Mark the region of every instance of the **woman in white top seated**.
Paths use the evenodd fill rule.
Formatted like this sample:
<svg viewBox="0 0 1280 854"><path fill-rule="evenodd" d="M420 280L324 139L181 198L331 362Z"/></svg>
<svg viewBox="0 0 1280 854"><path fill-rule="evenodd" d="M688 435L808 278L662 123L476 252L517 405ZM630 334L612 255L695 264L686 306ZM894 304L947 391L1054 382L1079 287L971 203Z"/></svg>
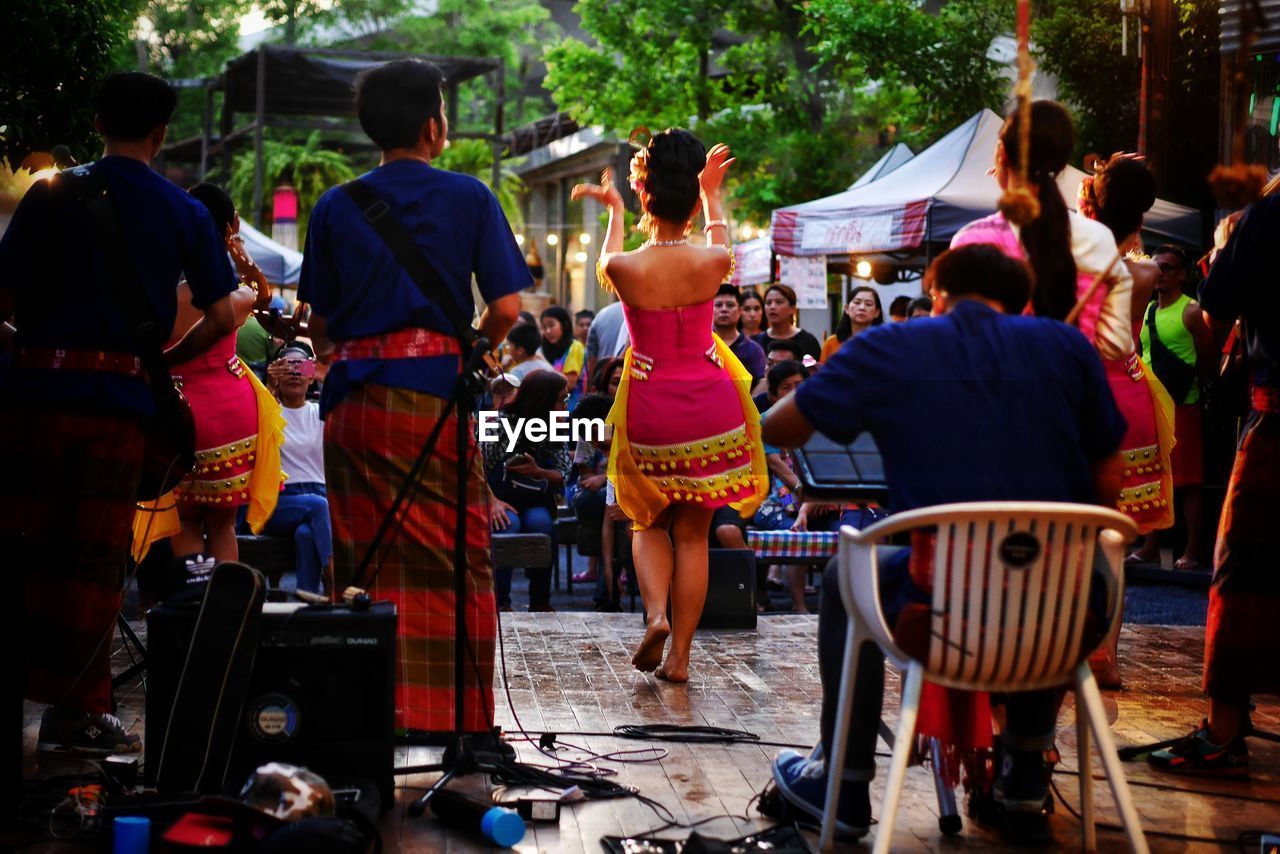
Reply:
<svg viewBox="0 0 1280 854"><path fill-rule="evenodd" d="M315 378L316 363L307 345L295 343L284 348L277 359L268 366L268 378L279 399L286 422L285 441L281 451L281 466L287 477L274 512L263 529L264 534L274 536L293 536L295 544L297 589L321 593L322 579L330 577L327 571L332 559L332 532L325 483L323 451L323 426L316 401L307 400L307 392Z"/></svg>

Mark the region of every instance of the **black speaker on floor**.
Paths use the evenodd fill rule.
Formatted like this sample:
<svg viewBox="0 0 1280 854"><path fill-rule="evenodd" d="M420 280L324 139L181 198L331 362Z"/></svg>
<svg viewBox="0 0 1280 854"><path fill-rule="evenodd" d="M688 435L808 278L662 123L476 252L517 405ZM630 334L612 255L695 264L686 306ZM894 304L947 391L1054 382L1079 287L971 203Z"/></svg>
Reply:
<svg viewBox="0 0 1280 854"><path fill-rule="evenodd" d="M272 760L306 767L323 776L338 779L363 778L376 782L383 805L394 804L394 668L396 644L396 610L390 603L376 603L362 611L344 607L269 603L264 606L252 673L232 756L232 780L243 781L254 769ZM150 671L146 703L148 723L167 719L194 626L198 606L162 604L148 612L148 647ZM148 729L145 745L148 772L164 750L164 732Z"/></svg>
<svg viewBox="0 0 1280 854"><path fill-rule="evenodd" d="M709 575L707 596L699 628L710 629L754 629L757 625L756 594L756 565L754 552L749 549L709 549Z"/></svg>
<svg viewBox="0 0 1280 854"><path fill-rule="evenodd" d="M757 625L756 594L756 565L754 552L749 549L710 549L708 587L704 608L698 625L698 629L755 629ZM642 612L642 620L647 620L647 616Z"/></svg>

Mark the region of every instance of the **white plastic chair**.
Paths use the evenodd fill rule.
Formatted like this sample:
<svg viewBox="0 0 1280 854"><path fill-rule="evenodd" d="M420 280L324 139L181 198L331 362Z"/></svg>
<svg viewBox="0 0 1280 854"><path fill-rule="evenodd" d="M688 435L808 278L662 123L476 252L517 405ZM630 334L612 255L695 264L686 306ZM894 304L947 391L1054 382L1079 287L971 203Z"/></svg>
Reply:
<svg viewBox="0 0 1280 854"><path fill-rule="evenodd" d="M982 502L944 505L900 513L861 531L842 527L839 555L840 592L849 620L824 815L820 847L828 851L832 843L861 645L874 642L905 674L892 759L874 847L876 854L889 851L917 718L923 679L954 688L993 692L1017 692L1072 685L1076 698L1080 794L1084 848L1092 851L1096 845L1088 738L1092 732L1132 850L1148 851L1107 722L1099 691L1086 659L1091 651L1082 642L1092 573L1096 567L1108 575L1107 619L1096 634L1103 639L1119 616L1123 600L1123 546L1137 535L1132 521L1115 511L1091 505L1033 502ZM891 535L922 529L935 531L932 599L927 662L913 660L897 645L881 611L876 545Z"/></svg>

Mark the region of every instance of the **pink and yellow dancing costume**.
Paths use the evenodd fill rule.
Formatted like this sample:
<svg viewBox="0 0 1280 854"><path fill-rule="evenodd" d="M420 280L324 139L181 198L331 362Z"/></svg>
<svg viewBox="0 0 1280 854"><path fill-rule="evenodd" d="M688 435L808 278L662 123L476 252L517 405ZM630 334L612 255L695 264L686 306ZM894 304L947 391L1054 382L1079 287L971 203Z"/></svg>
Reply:
<svg viewBox="0 0 1280 854"><path fill-rule="evenodd" d="M649 528L668 507L684 503L712 509L729 505L749 518L769 491L759 412L750 397L751 375L712 330L712 299L700 303L668 309L646 309L623 305L633 345L626 351L624 374L608 420L614 429L608 468L619 506L638 530Z"/></svg>

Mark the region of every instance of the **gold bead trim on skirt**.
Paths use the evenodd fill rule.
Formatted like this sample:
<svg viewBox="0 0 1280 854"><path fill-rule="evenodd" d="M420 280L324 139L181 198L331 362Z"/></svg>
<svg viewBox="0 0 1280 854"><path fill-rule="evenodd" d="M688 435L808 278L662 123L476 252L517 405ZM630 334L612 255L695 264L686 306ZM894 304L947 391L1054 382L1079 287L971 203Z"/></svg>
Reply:
<svg viewBox="0 0 1280 854"><path fill-rule="evenodd" d="M669 471L674 472L680 468L689 469L698 464L704 467L713 462L718 462L722 459L731 460L748 456L752 446L747 440L746 428L745 424L728 431L685 443L665 445L645 445L632 442L631 453L641 471L660 473Z"/></svg>
<svg viewBox="0 0 1280 854"><path fill-rule="evenodd" d="M1127 450L1120 452L1125 466L1123 473L1123 477L1130 477L1136 474L1149 474L1163 472L1163 466L1159 459L1159 447L1154 445L1147 447Z"/></svg>
<svg viewBox="0 0 1280 854"><path fill-rule="evenodd" d="M216 463L220 466L227 465L236 459L236 464L243 465L245 460L252 460L257 446L257 434L253 434L247 438L212 449L196 451L197 471L203 466Z"/></svg>
<svg viewBox="0 0 1280 854"><path fill-rule="evenodd" d="M760 478L753 474L750 462L720 474L706 476L692 476L672 474L666 477L659 476L650 476L651 480L656 482L661 492L671 500L688 500L700 503L707 499L737 497L745 490L751 491L759 484Z"/></svg>
<svg viewBox="0 0 1280 854"><path fill-rule="evenodd" d="M1160 480L1133 487L1122 489L1115 506L1123 512L1135 512L1165 507L1167 503Z"/></svg>

